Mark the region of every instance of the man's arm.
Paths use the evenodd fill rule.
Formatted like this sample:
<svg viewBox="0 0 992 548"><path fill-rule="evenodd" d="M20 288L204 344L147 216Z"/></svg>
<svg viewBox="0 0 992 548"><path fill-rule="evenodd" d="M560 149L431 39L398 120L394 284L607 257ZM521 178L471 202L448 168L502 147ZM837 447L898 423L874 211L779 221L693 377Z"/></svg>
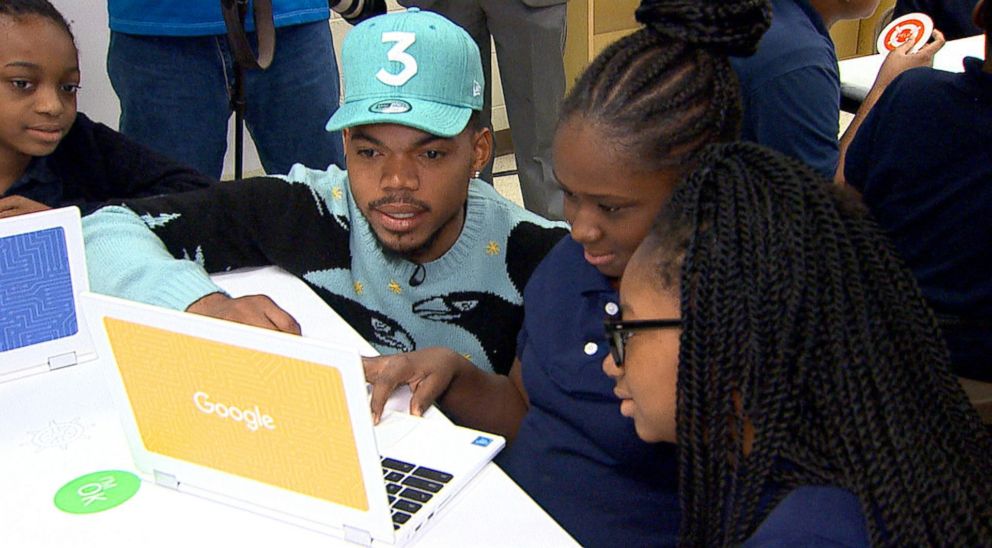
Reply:
<svg viewBox="0 0 992 548"><path fill-rule="evenodd" d="M184 311L192 303L209 294L221 292L220 288L210 280L202 265L190 260L177 260L157 236L135 212L125 207L109 206L83 218L82 224L91 289L96 292Z"/></svg>
<svg viewBox="0 0 992 548"><path fill-rule="evenodd" d="M944 36L940 31L935 29L932 34L933 39L916 53L910 53L913 44L908 42L891 51L882 64L872 86L840 141L840 154L838 164L834 176L835 183L845 184L844 170L847 150L865 118L880 98L887 87L898 75L912 68L933 66L933 57L943 46L945 42Z"/></svg>
<svg viewBox="0 0 992 548"><path fill-rule="evenodd" d="M296 334L301 332L297 321L265 295L253 295L232 299L213 283L202 266L193 261L173 258L161 241L134 212L124 207L113 206L102 209L83 219L83 229L91 287L93 291L265 328Z"/></svg>
<svg viewBox="0 0 992 548"><path fill-rule="evenodd" d="M216 185L198 191L127 202L126 207L116 206L106 207L85 218L83 223L92 288L96 291L154 304L298 333L295 322L266 298L254 297L230 300L209 279L208 274L242 267L275 264L286 267L289 260L306 261L308 257L345 252L335 246L327 227L337 227L318 211L321 206L309 184L288 182L276 179L262 178ZM321 249L310 249L307 244L321 245ZM310 234L315 240L300 241Z"/></svg>

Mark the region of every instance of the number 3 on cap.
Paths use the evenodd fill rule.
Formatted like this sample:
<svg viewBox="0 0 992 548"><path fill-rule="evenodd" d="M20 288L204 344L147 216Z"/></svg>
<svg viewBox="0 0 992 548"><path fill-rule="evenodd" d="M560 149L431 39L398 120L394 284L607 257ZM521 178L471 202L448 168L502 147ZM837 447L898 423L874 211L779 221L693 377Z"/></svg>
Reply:
<svg viewBox="0 0 992 548"><path fill-rule="evenodd" d="M406 32L384 32L382 36L382 43L395 42L395 44L387 53L387 60L402 63L403 69L397 74L393 74L381 68L376 75L376 78L387 85L400 86L404 84L417 74L418 68L416 59L406 51L416 40L416 33Z"/></svg>

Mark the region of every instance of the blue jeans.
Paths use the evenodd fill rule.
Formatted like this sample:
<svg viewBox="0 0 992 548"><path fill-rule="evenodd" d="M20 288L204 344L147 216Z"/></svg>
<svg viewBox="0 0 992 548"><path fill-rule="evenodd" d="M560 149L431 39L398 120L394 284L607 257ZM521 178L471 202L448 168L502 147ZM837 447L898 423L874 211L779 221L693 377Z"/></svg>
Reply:
<svg viewBox="0 0 992 548"><path fill-rule="evenodd" d="M231 115L229 86L234 82L233 62L225 35L190 37L144 36L112 32L108 55L108 73L121 104L120 131L142 144L217 178L221 176L227 143L228 121ZM321 170L334 163L344 168L343 146L339 132L325 132L324 125L339 105L339 76L329 27L326 21L277 28L275 58L267 70L246 70L244 79L246 103L245 120L267 174L286 174L295 162Z"/></svg>

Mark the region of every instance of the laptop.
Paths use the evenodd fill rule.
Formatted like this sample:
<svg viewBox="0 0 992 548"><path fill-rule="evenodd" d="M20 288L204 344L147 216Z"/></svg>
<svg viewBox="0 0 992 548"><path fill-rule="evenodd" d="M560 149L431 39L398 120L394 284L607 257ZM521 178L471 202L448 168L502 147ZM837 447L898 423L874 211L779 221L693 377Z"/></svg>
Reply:
<svg viewBox="0 0 992 548"><path fill-rule="evenodd" d="M89 289L79 211L75 206L0 219L0 383L30 375L58 369L91 360L96 357L86 324L81 317L78 306L78 294Z"/></svg>
<svg viewBox="0 0 992 548"><path fill-rule="evenodd" d="M379 426L373 427L361 358L355 348L89 293L81 298L121 420L138 470L156 483L365 545L399 545L414 539L505 444L501 437L395 411L385 414Z"/></svg>

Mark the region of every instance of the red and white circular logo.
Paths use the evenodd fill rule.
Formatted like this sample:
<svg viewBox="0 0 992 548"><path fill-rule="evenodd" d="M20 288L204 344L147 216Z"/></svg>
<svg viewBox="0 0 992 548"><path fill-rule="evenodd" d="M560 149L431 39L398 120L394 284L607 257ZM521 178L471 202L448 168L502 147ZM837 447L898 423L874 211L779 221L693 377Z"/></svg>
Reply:
<svg viewBox="0 0 992 548"><path fill-rule="evenodd" d="M933 23L930 17L922 13L911 13L895 19L884 28L878 37L876 47L881 54L891 51L908 42L913 42L910 52L916 52L928 41L933 30Z"/></svg>

